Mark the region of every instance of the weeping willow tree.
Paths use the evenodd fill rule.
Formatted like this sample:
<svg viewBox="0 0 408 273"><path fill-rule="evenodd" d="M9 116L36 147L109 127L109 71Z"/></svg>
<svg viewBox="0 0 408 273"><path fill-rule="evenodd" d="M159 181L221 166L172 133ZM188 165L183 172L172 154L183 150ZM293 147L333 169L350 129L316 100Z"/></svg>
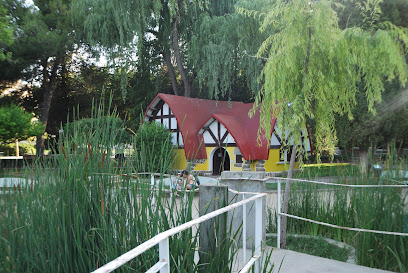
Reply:
<svg viewBox="0 0 408 273"><path fill-rule="evenodd" d="M111 64L124 70L138 63L141 59L142 47L148 42L154 44L150 53L154 56L161 55L163 60L162 64L167 71L171 81L173 91L175 95L191 96L192 90L192 84L196 77L198 68L193 64L188 56L192 46L200 46L195 43L191 44L191 38L196 30L195 25L201 13L210 11L216 14L225 14L232 10L236 0L225 0L221 1L209 0L195 0L191 1L177 0L155 0L125 1L111 0L104 1L96 0L74 0L73 8L77 15L76 22L82 26L86 38L95 48L108 54ZM179 89L184 88L184 93ZM122 85L127 84L123 80ZM122 95L126 97L126 91Z"/></svg>
<svg viewBox="0 0 408 273"><path fill-rule="evenodd" d="M210 8L200 14L195 24L195 28L190 43L189 60L192 66L196 69L199 89L205 91L208 98L236 100L244 100L253 97L256 92L260 87L258 79L260 73L262 69L264 60L255 58L256 53L263 40L267 37L268 32L263 33L259 32L259 19L246 17L241 14L236 13L233 5L229 5L227 9L223 8L221 13L219 8ZM264 9L270 1L265 1L238 1L235 5L258 11ZM250 94L246 96L242 94L238 97L238 93L249 92Z"/></svg>
<svg viewBox="0 0 408 273"><path fill-rule="evenodd" d="M108 53L111 64L125 71L130 67L139 65L142 59L141 55L146 44L154 45L149 48L152 59L161 56L162 60L161 65L170 78L174 95L191 96L193 88L202 90L200 96L210 98L229 98L232 92L259 90L257 79L262 68L262 62L254 56L267 33L260 34L258 27L259 23L257 19L245 17L235 12L235 5L238 3L248 8L260 10L268 1L218 0L197 0L191 1L179 0L125 1L109 0L105 1L95 0L74 0L73 9L77 16L75 21L80 25L86 39L95 49ZM126 81L122 80L122 86L126 86ZM124 92L123 96L126 96L126 88L122 88Z"/></svg>
<svg viewBox="0 0 408 273"><path fill-rule="evenodd" d="M141 0L137 1L123 0L107 0L103 1L97 0L74 0L72 8L76 14L76 22L83 27L82 31L88 42L98 50L107 53L111 65L119 68L124 72L140 60L143 45L146 40L155 43L153 55L162 55L167 66L167 70L171 80L173 90L176 95L180 93L175 69L170 59L175 58L179 74L183 82L185 96L191 96L191 86L185 66L183 55L183 43L181 35L183 24L187 18L188 11L192 6L202 9L208 1L204 0L185 1L181 0ZM123 72L122 85L123 97L126 98L126 76Z"/></svg>
<svg viewBox="0 0 408 273"><path fill-rule="evenodd" d="M333 154L337 141L335 127L335 113L353 118L351 109L356 105L356 98L359 83L364 86L369 111L375 115L375 106L382 101L382 93L384 89L383 79L390 81L397 78L403 86L407 80L407 66L404 55L408 47L408 33L406 29L399 28L388 22L379 22L381 11L380 6L381 0L366 0L357 5L364 18L364 26L340 29L338 25L338 18L334 8L340 4L330 0L309 1L301 0L276 0L268 12L261 13L243 9L238 9L241 13L262 18L261 31L273 29L274 33L268 36L259 48L257 56L268 58L261 74L263 85L251 112L252 115L259 109L261 113L260 133L265 133L269 136L272 129L270 123L271 118L276 117L284 127L282 139L292 138L294 143L300 143L300 129L304 127L307 118L315 119L316 123L316 151L318 158L324 149ZM293 145L288 177L292 177L296 153L302 156L302 148ZM281 247L286 248L286 216L281 220ZM284 196L283 212L287 213L290 183L287 183Z"/></svg>

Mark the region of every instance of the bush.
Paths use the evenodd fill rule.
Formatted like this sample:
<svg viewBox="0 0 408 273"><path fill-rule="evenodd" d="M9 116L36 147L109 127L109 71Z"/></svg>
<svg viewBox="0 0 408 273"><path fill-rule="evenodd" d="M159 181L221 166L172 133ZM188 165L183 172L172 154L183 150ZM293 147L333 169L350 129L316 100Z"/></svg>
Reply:
<svg viewBox="0 0 408 273"><path fill-rule="evenodd" d="M65 134L73 136L79 132L75 132L76 128L81 128L81 134L88 135L95 135L97 130L101 131L105 128L110 128L110 134L116 133L116 143L130 143L130 136L125 127L125 122L121 119L115 115L110 116L104 116L96 118L85 118L71 122L66 124L63 129ZM102 137L100 134L100 145L108 145L106 136Z"/></svg>
<svg viewBox="0 0 408 273"><path fill-rule="evenodd" d="M25 140L32 136L41 135L44 131L44 125L38 122L32 122L33 116L32 114L24 111L21 107L11 104L12 105L0 107L0 142L6 143L8 142L12 142L16 139Z"/></svg>
<svg viewBox="0 0 408 273"><path fill-rule="evenodd" d="M137 152L136 158L138 162L142 162L146 165L140 167L147 172L166 172L170 167L173 156L173 152L174 146L171 140L172 136L169 130L163 125L156 122L150 123L145 123L141 126L137 132L135 142L136 147L135 151Z"/></svg>
<svg viewBox="0 0 408 273"><path fill-rule="evenodd" d="M7 156L15 156L16 154L16 150L15 143L11 143L7 144L4 144L0 145L0 152L1 152L5 153L2 155ZM35 154L35 148L34 144L26 143L19 143L19 151L20 155L27 154Z"/></svg>

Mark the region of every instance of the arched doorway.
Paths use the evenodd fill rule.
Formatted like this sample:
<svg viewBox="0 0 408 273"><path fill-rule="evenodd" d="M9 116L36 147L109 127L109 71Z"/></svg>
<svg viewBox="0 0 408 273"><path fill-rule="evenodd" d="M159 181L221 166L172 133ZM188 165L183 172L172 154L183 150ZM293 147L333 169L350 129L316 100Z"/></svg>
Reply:
<svg viewBox="0 0 408 273"><path fill-rule="evenodd" d="M230 169L230 158L227 151L223 148L220 147L215 150L213 154L213 175L220 175L222 171L229 171Z"/></svg>

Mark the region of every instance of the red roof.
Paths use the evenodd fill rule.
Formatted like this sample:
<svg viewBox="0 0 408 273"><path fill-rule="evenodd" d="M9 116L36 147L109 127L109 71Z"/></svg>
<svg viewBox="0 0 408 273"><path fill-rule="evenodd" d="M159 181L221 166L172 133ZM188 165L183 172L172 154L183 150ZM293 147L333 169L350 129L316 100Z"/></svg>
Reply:
<svg viewBox="0 0 408 273"><path fill-rule="evenodd" d="M212 117L224 125L235 141L241 153L246 160L264 160L268 159L269 149L269 144L265 136L261 137L261 145L257 144L259 121L259 111L251 118L247 115L254 105L251 103L233 102L198 99L159 93L149 106L145 114L145 118L147 113L156 100L161 99L168 104L176 119L184 141L184 146L185 154L187 159L207 159L203 136L199 132L206 122ZM271 128L274 128L276 118L271 121Z"/></svg>

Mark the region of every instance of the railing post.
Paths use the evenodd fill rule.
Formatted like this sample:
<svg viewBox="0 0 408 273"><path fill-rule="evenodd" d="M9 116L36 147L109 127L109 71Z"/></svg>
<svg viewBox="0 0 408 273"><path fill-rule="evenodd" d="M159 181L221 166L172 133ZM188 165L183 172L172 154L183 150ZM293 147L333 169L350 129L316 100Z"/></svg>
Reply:
<svg viewBox="0 0 408 273"><path fill-rule="evenodd" d="M246 193L246 200L253 194L266 191L265 184L265 180L266 176L264 172L239 172L230 171L222 173L221 180L223 185L227 185L232 190L241 192L237 197L241 200L242 192L247 192ZM246 229L246 245L247 249L254 249L255 227L255 201L246 204L246 218L247 222ZM240 207L239 210L235 210L228 213L228 220L231 225L231 230L233 234L237 233L237 238L240 238L238 243L241 247L243 244L243 226L242 228L243 218L242 210ZM266 220L266 207L265 196L262 199L262 214L263 218L262 221L263 225L262 232L262 240L266 240L266 234L265 232L266 228L265 224ZM229 196L229 202L236 202L237 194L231 194Z"/></svg>
<svg viewBox="0 0 408 273"><path fill-rule="evenodd" d="M246 203L244 203L243 206L243 259L245 264L246 262L246 224L247 226L246 221L247 212L246 207ZM243 199L241 200L245 200L245 193L243 193Z"/></svg>
<svg viewBox="0 0 408 273"><path fill-rule="evenodd" d="M260 254L261 253L262 243L262 228L263 224L262 207L262 198L257 198L255 201L255 254L259 253ZM260 273L261 271L261 262L259 258L255 263L255 273Z"/></svg>
<svg viewBox="0 0 408 273"><path fill-rule="evenodd" d="M220 243L226 239L227 229L227 214L225 213L201 223L199 227L199 249L200 263L208 263L214 260L214 256ZM228 187L224 185L210 184L200 185L199 196L199 213L201 217L224 207L228 204ZM213 265L213 271L216 272L221 271L220 265L228 262L228 257L226 256L218 259L219 264Z"/></svg>
<svg viewBox="0 0 408 273"><path fill-rule="evenodd" d="M159 242L159 260L161 261L165 260L167 263L164 267L160 269L160 273L170 273L170 264L169 245L169 238L166 238Z"/></svg>
<svg viewBox="0 0 408 273"><path fill-rule="evenodd" d="M277 194L277 248L280 249L280 244L281 226L281 215L280 217L281 209L281 183L279 179L278 182L277 187L278 185Z"/></svg>

